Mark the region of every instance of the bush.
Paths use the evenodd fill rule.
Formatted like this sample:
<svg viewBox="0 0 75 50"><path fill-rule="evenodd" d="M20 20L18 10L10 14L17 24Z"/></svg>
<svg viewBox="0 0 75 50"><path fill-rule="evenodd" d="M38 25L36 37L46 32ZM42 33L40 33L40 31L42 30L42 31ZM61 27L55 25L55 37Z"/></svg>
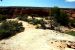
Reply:
<svg viewBox="0 0 75 50"><path fill-rule="evenodd" d="M44 23L43 19L39 20L38 19L37 26L36 28L39 29L37 28L46 29L45 22Z"/></svg>
<svg viewBox="0 0 75 50"><path fill-rule="evenodd" d="M33 18L31 21L32 24L35 25L40 24L40 20Z"/></svg>
<svg viewBox="0 0 75 50"><path fill-rule="evenodd" d="M1 25L0 26L0 39L7 38L12 36L19 32L22 32L24 29L22 25L22 23L18 23L18 21L3 21Z"/></svg>
<svg viewBox="0 0 75 50"><path fill-rule="evenodd" d="M75 31L68 31L70 32L65 32L70 35L75 36Z"/></svg>
<svg viewBox="0 0 75 50"><path fill-rule="evenodd" d="M74 20L70 20L71 26L74 27L75 27L75 18Z"/></svg>
<svg viewBox="0 0 75 50"><path fill-rule="evenodd" d="M6 20L6 17L2 15L0 15L0 22Z"/></svg>
<svg viewBox="0 0 75 50"><path fill-rule="evenodd" d="M54 17L58 23L65 26L69 24L69 20L68 15L64 12L59 9L61 8L55 7L53 9L52 7L51 13L52 11L52 16L54 16Z"/></svg>
<svg viewBox="0 0 75 50"><path fill-rule="evenodd" d="M64 12L60 12L60 16L58 17L56 17L58 23L60 23L62 25L68 25L69 21L68 15Z"/></svg>
<svg viewBox="0 0 75 50"><path fill-rule="evenodd" d="M18 19L20 20L27 21L28 15L22 15L24 16L18 15Z"/></svg>

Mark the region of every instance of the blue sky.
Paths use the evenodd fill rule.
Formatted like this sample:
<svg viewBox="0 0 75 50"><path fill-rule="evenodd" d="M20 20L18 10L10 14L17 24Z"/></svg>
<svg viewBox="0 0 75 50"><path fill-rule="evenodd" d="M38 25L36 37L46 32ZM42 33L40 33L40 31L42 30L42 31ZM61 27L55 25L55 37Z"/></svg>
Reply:
<svg viewBox="0 0 75 50"><path fill-rule="evenodd" d="M2 0L4 1L0 2L0 6L29 6L42 7L52 7L56 6L64 8L63 7L71 8L75 8L75 0Z"/></svg>

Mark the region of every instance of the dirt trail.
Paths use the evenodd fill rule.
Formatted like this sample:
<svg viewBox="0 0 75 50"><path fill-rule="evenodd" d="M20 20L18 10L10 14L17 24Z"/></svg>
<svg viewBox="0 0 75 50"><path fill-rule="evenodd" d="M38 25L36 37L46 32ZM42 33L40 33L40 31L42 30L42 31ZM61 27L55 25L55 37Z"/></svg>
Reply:
<svg viewBox="0 0 75 50"><path fill-rule="evenodd" d="M52 30L47 30L39 29L35 29L35 26L32 25L27 23L28 22L21 21L19 21L23 23L23 25L25 28L24 32L22 32L8 39L3 39L5 40L0 41L0 50L75 50L73 49L67 48L66 43L64 42L60 42L60 40L74 41L75 41L75 37L62 33L57 32Z"/></svg>

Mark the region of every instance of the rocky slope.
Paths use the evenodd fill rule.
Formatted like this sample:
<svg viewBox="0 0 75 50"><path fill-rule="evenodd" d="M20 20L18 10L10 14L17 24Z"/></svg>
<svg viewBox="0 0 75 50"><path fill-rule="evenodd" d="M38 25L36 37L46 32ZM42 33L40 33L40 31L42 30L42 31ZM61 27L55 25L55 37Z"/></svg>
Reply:
<svg viewBox="0 0 75 50"><path fill-rule="evenodd" d="M57 32L53 30L47 30L39 29L35 29L35 26L32 25L27 23L28 22L21 21L19 21L23 23L23 25L25 28L24 32L22 32L8 39L4 39L0 41L0 50L75 50L75 49L71 48L68 48L67 44L71 41L74 42L75 41L75 37L73 37L73 36L62 33Z"/></svg>

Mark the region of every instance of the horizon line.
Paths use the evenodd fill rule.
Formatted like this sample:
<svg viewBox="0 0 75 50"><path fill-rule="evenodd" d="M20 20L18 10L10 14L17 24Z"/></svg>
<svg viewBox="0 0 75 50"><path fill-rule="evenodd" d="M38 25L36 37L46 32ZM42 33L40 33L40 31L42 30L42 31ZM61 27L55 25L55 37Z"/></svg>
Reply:
<svg viewBox="0 0 75 50"><path fill-rule="evenodd" d="M1 7L29 7L40 8L51 8L55 7L62 8L68 8L71 9L69 8L74 9L75 9L75 8L71 8L70 6L70 8L68 7L64 7L54 6L50 7L42 6L0 6Z"/></svg>

